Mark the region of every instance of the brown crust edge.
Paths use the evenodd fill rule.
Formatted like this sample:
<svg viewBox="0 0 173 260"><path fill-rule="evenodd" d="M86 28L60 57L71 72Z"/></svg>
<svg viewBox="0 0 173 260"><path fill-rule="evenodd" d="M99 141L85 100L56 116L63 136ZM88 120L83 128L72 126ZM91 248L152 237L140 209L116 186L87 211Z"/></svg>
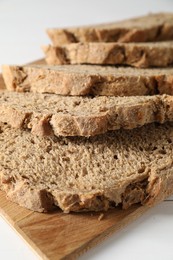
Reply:
<svg viewBox="0 0 173 260"><path fill-rule="evenodd" d="M36 68L28 66L24 67L22 66L18 66L2 65L2 74L8 90L19 92L24 92L47 93L51 93L62 95L77 95L82 96L89 95L120 96L129 96L162 94L173 94L173 76L171 73L168 75L161 73L156 75L142 76L138 75L134 76L130 75L120 76L109 75L104 75L96 73L87 74L83 73L75 74L75 72L59 72L54 75L54 71L47 70L43 68ZM55 80L56 84L51 85L52 78ZM50 84L52 89L50 91ZM40 87L41 84L44 87Z"/></svg>
<svg viewBox="0 0 173 260"><path fill-rule="evenodd" d="M170 46L166 47L159 46L159 44L152 47L147 45L138 45L138 43L134 44L104 43L73 43L69 45L57 46L44 46L43 49L45 56L46 63L50 65L71 64L86 64L109 65L128 65L139 68L162 67L173 65L173 48L170 48Z"/></svg>
<svg viewBox="0 0 173 260"><path fill-rule="evenodd" d="M35 114L32 112L24 112L21 110L15 109L10 106L7 106L3 104L0 107L0 121L9 124L12 128L26 129L30 130L34 134L38 136L49 136L53 134L57 136L87 136L85 137L94 136L100 134L105 133L110 130L125 129L131 129L145 125L153 122L164 123L168 121L173 121L173 96L162 95L164 96L157 96L151 100L141 104L130 106L114 106L104 111L94 115L82 116L74 116L70 114Z"/></svg>
<svg viewBox="0 0 173 260"><path fill-rule="evenodd" d="M124 184L123 188L115 190L116 192L116 200L111 193L111 198L108 191L100 191L76 194L68 192L57 191L53 194L51 194L45 190L33 190L29 189L25 181L21 182L14 183L10 181L1 184L1 188L5 191L8 199L19 204L20 205L34 211L43 212L48 212L54 210L58 207L66 213L68 213L72 211L76 212L81 211L104 211L117 206L120 205L125 209L129 208L132 205L138 203L145 205L152 206L157 203L163 200L167 197L173 193L173 169L172 165L165 169L152 169L150 173L146 176L145 176L140 180L133 180L132 182Z"/></svg>
<svg viewBox="0 0 173 260"><path fill-rule="evenodd" d="M173 40L173 35L172 33L173 29L173 25L169 24L166 22L155 26L151 26L150 28L141 29L131 28L130 29L123 27L120 23L119 27L108 30L108 29L101 28L97 27L97 25L73 28L47 29L46 32L48 36L54 45L61 44L67 44L77 42L116 42L114 41L121 42L149 42L154 41ZM125 20L130 22L133 19ZM136 18L140 20L140 16ZM149 18L151 16L148 16L148 20Z"/></svg>

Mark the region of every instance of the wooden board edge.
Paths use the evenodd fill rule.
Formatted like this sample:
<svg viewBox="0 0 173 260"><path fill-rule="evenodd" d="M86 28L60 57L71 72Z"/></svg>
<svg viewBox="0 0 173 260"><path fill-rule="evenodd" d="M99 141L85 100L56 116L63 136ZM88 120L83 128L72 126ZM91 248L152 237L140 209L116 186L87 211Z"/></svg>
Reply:
<svg viewBox="0 0 173 260"><path fill-rule="evenodd" d="M74 251L63 258L62 259L64 260L75 259L86 253L88 251L93 248L99 244L103 242L116 231L116 232L120 232L123 228L137 219L150 209L150 207L146 206L141 206L125 217L117 229L117 223L116 223L105 231L97 236L93 239L84 244L79 248L75 250Z"/></svg>
<svg viewBox="0 0 173 260"><path fill-rule="evenodd" d="M117 222L116 222L110 227L102 233L84 243L78 248L66 255L62 258L60 259L67 259L67 260L71 259L75 259L85 253L92 248L101 243L108 237L112 234L116 232L114 231L118 232L130 223L137 219L139 217L150 208L146 206L140 206L135 209L123 219L119 226L118 224L117 226ZM20 223L25 220L26 220L34 214L34 212L28 212L28 214L24 216L26 217L21 218L16 221L14 221L7 215L9 214L4 211L6 210L2 208L1 207L0 212L2 216L5 220L19 236L21 238L22 238L29 247L33 252L44 260L52 260L55 258L49 258L44 254L46 253L42 252L38 245L34 243L31 239L20 227ZM5 196L4 194L4 199L7 200ZM13 202L9 202L13 204L15 203Z"/></svg>
<svg viewBox="0 0 173 260"><path fill-rule="evenodd" d="M23 231L17 224L19 222L17 222L13 224L12 224L10 220L9 222L9 216L8 219L4 216L2 214L2 217L12 229L24 242L34 253L35 254L40 257L44 260L49 260L37 246L33 242ZM28 218L26 217L22 219L21 220Z"/></svg>
<svg viewBox="0 0 173 260"><path fill-rule="evenodd" d="M19 219L19 220L15 222L5 211L3 208L0 208L0 215L7 224L11 227L13 231L19 235L19 236L29 247L35 254L43 258L41 259L49 260L37 246L33 242L23 231L18 225L19 222L20 224L20 221L24 221L23 220L28 218L28 216L30 216L34 214L34 212L32 212L28 213L28 215L24 217ZM14 202L9 201L12 203Z"/></svg>

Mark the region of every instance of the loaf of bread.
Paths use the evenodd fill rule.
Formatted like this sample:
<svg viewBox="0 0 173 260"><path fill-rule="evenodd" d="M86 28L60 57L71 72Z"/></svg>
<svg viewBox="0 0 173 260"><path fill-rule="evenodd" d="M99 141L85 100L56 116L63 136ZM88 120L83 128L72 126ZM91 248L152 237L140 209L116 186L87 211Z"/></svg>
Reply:
<svg viewBox="0 0 173 260"><path fill-rule="evenodd" d="M154 41L173 40L173 13L155 13L140 17L134 18L118 22L108 24L104 24L91 26L87 26L72 28L62 28L48 29L47 32L54 45L64 44L68 43L79 42L117 42L115 41L122 42L145 42Z"/></svg>
<svg viewBox="0 0 173 260"><path fill-rule="evenodd" d="M0 189L4 191L9 199L29 209L40 212L47 212L59 208L68 213L72 211L99 211L120 206L125 209L136 203L151 205L162 200L173 193L173 67L173 14L167 13L159 13L115 23L86 27L62 29L49 29L48 33L54 45L43 47L48 65L60 65L58 66L3 66L3 76L8 91L0 91ZM98 66L99 65L128 65L142 69L128 67ZM84 65L69 65L71 64L86 64Z"/></svg>
<svg viewBox="0 0 173 260"><path fill-rule="evenodd" d="M165 42L143 43L76 43L60 46L44 46L43 50L45 54L47 64L51 65L70 64L86 64L109 65L128 65L136 67L144 68L153 67L165 67L173 65L173 41L171 42Z"/></svg>
<svg viewBox="0 0 173 260"><path fill-rule="evenodd" d="M6 84L7 89L13 91L21 92L52 93L62 95L78 95L83 96L87 95L122 96L130 96L162 94L166 94L173 95L173 68L157 69L159 68L147 69L139 69L127 67L119 67L88 65L67 65L49 66L43 65L21 66L13 66L5 65L2 67L4 80Z"/></svg>
<svg viewBox="0 0 173 260"><path fill-rule="evenodd" d="M133 204L138 203L152 205L158 201L162 200L173 192L173 126L167 124L161 125L149 125L139 129L129 130L121 130L90 138L74 137L54 137L44 138L33 136L27 131L15 130L6 125L0 124L0 189L6 192L9 199L16 202L20 205L36 211L49 211L55 209L57 206L66 212L74 211L91 210L93 211L106 210L121 204L123 208L127 208Z"/></svg>
<svg viewBox="0 0 173 260"><path fill-rule="evenodd" d="M173 121L173 96L163 95L123 97L108 97L104 96L96 97L86 97L62 96L51 94L28 93L6 92L0 92L0 122L6 123L15 128L30 129L33 134L44 136L54 135L69 136L92 136L106 132L110 130L116 130L121 128L130 129L142 126L149 123L156 122L163 123L167 121Z"/></svg>

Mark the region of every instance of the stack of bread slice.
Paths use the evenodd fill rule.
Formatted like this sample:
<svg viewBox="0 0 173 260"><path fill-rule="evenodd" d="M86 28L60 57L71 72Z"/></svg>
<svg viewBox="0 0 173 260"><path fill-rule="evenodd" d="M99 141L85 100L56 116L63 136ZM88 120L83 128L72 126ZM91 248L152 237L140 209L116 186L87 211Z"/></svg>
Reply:
<svg viewBox="0 0 173 260"><path fill-rule="evenodd" d="M173 193L173 67L173 25L173 14L165 13L159 13L111 24L86 27L62 29L49 29L48 33L53 42L53 46L44 47L48 65L12 66L3 65L3 75L7 90L0 92L0 188L5 191L9 199L23 206L36 211L49 211L60 207L64 212L77 211L93 211L106 210L120 205L125 209L136 203L152 205Z"/></svg>

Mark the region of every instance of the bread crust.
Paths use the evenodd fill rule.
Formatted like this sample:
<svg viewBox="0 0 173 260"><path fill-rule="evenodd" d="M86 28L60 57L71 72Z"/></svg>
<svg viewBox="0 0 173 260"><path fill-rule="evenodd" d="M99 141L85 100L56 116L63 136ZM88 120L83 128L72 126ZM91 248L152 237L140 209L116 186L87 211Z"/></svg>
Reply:
<svg viewBox="0 0 173 260"><path fill-rule="evenodd" d="M154 13L148 15L129 19L113 23L79 27L73 28L60 28L48 29L47 32L54 45L64 44L78 42L116 42L114 41L121 42L149 42L154 41L173 40L173 13Z"/></svg>
<svg viewBox="0 0 173 260"><path fill-rule="evenodd" d="M87 137L105 133L110 130L125 129L133 129L153 122L164 123L168 121L173 121L173 96L165 95L161 95L138 97L97 97L93 98L89 97L64 97L51 94L15 93L17 92L1 92L0 97L0 122L7 123L14 128L26 129L30 130L33 134L40 136L48 136L52 135L61 136L85 136Z"/></svg>
<svg viewBox="0 0 173 260"><path fill-rule="evenodd" d="M58 46L44 46L43 50L45 54L46 63L50 65L71 64L86 64L109 65L128 65L139 68L160 67L165 67L173 65L173 42L165 42L143 43L104 43L74 43L66 45Z"/></svg>
<svg viewBox="0 0 173 260"><path fill-rule="evenodd" d="M42 66L35 65L31 66L16 66L4 65L2 68L3 72L3 76L7 89L11 91L22 92L49 93L62 95L83 96L89 95L120 96L136 96L160 94L166 94L173 95L173 68L157 69L148 69L122 68L91 65L79 65L47 66L42 65Z"/></svg>

